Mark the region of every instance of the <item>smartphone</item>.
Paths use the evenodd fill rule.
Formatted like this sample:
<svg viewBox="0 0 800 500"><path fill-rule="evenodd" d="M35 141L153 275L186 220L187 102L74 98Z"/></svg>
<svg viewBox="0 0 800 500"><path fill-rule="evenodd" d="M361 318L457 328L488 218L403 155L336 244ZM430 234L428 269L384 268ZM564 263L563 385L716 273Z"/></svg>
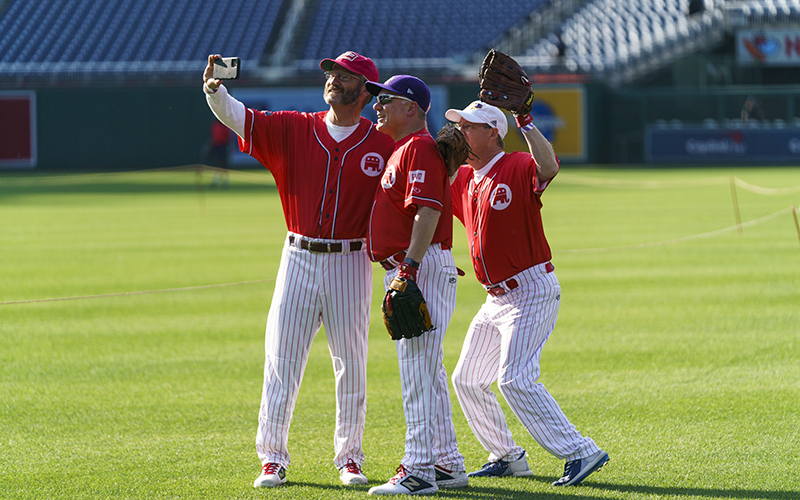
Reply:
<svg viewBox="0 0 800 500"><path fill-rule="evenodd" d="M241 61L239 57L225 57L214 60L213 74L213 78L222 80L239 79Z"/></svg>

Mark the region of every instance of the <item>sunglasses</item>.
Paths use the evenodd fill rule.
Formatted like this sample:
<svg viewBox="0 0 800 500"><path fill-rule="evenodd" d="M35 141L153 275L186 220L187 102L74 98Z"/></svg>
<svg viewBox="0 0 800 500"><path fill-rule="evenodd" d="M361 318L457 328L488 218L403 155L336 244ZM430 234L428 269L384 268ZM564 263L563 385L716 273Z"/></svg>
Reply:
<svg viewBox="0 0 800 500"><path fill-rule="evenodd" d="M387 94L381 94L377 96L377 100L381 105L385 105L390 103L394 99L398 99L405 100L411 102L417 102L412 99L402 96Z"/></svg>

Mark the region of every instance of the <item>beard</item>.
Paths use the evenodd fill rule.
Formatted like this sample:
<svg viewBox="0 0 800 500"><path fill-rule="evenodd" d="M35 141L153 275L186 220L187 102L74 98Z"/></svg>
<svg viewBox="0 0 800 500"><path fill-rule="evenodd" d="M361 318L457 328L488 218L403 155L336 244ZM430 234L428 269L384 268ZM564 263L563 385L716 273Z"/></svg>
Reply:
<svg viewBox="0 0 800 500"><path fill-rule="evenodd" d="M327 87L324 94L324 99L327 104L353 105L357 102L361 92L361 87L351 90L347 90L342 87ZM330 90L338 90L341 92L333 95Z"/></svg>

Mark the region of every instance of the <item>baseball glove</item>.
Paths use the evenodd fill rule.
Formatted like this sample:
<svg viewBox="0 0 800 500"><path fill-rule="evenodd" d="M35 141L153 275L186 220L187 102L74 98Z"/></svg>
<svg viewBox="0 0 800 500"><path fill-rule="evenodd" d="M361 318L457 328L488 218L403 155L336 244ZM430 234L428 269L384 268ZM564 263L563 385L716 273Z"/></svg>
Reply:
<svg viewBox="0 0 800 500"><path fill-rule="evenodd" d="M467 159L475 156L460 129L453 123L448 123L441 128L437 135L437 149L444 159L447 168L448 176L452 176Z"/></svg>
<svg viewBox="0 0 800 500"><path fill-rule="evenodd" d="M530 82L525 72L514 59L506 54L495 49L491 49L483 61L479 74L479 78L481 90L480 99L485 102L510 111L515 115L527 115L532 110L533 94Z"/></svg>
<svg viewBox="0 0 800 500"><path fill-rule="evenodd" d="M424 298L418 286L413 280L401 278L394 278L391 283L381 306L385 325L392 339L395 340L415 338L434 329Z"/></svg>

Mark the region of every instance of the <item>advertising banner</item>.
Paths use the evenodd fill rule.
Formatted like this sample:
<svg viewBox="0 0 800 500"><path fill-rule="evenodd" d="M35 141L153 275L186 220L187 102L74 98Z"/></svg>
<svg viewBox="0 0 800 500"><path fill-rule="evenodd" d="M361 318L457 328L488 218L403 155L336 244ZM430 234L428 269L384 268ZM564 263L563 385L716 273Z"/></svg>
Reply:
<svg viewBox="0 0 800 500"><path fill-rule="evenodd" d="M677 162L694 163L717 162L747 162L792 163L800 161L800 128L768 129L708 129L697 127L677 129L663 129L649 126L646 132L646 155L649 162Z"/></svg>
<svg viewBox="0 0 800 500"><path fill-rule="evenodd" d="M738 64L746 66L758 65L767 66L800 66L800 29L787 29L783 30L739 30L736 35L736 57Z"/></svg>

